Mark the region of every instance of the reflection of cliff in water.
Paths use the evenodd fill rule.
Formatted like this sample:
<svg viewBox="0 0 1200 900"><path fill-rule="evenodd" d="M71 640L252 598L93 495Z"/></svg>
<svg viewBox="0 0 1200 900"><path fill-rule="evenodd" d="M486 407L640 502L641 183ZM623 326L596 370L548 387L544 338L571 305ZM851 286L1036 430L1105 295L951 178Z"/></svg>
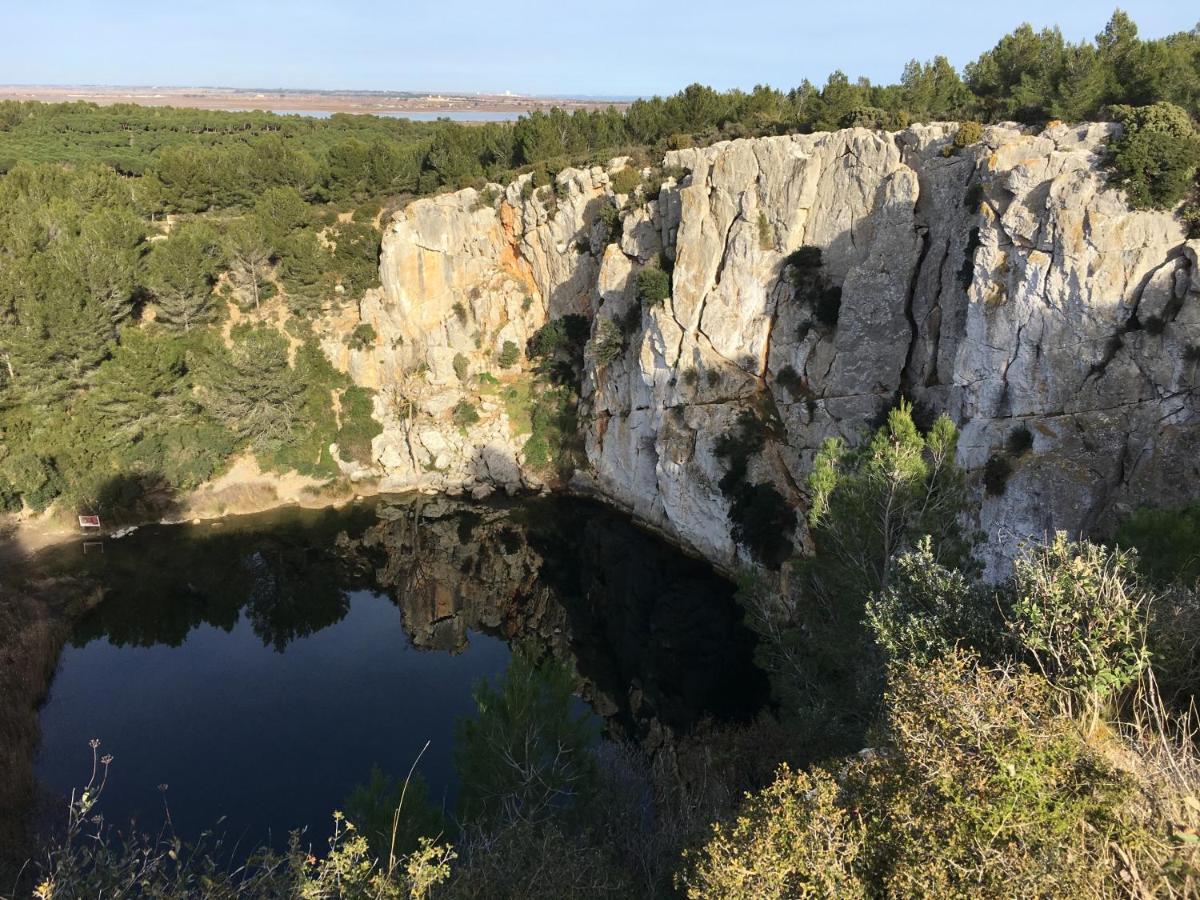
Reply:
<svg viewBox="0 0 1200 900"><path fill-rule="evenodd" d="M482 631L572 660L580 678L580 691L617 734L652 739L660 727L684 730L707 715L720 720L754 714L766 698L766 682L752 664L752 637L744 627L729 584L710 569L598 505L575 499L546 498L501 504L407 496L363 504L339 511L286 511L229 520L218 526L151 527L110 545L103 556L67 556L55 561L73 573L90 575L105 586L106 600L79 621L72 639L78 646L102 637L119 646L179 645L201 623L230 631L243 616L263 644L283 653L291 642L341 621L350 607L349 591L372 590L386 593L400 608L413 645L422 649L455 652L465 648L469 630Z"/></svg>
<svg viewBox="0 0 1200 900"><path fill-rule="evenodd" d="M766 699L766 681L752 663L753 640L732 597L732 586L704 564L683 556L660 540L597 505L578 500L542 499L509 506L483 505L444 499L419 498L378 507L379 522L367 529L359 540L341 540L348 559L356 557L359 576L371 571L376 587L390 592L403 611L406 629L417 647L455 652L465 647L470 629L498 634L572 660L581 680L580 691L618 734L653 739L658 729L684 730L706 716L726 720L754 714Z"/></svg>

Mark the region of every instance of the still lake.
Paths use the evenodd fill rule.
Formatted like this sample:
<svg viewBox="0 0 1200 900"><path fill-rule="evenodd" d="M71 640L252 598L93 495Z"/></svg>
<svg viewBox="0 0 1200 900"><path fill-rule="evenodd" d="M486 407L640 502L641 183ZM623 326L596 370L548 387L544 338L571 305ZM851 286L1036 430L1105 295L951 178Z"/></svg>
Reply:
<svg viewBox="0 0 1200 900"><path fill-rule="evenodd" d="M38 774L51 810L88 779L92 737L114 758L100 807L108 821L156 831L167 815L185 839L210 827L247 845L285 842L288 831L306 826L323 835L330 816L374 767L402 777L428 740L419 768L433 802L452 811L456 792L453 752L456 723L475 714L472 690L481 679L502 679L515 646L561 659L575 670L579 709L597 718L605 740L632 740L648 748L709 718L724 722L753 716L766 699L766 682L752 663L753 645L727 580L619 515L589 502L561 497L490 503L404 496L362 502L341 510L284 510L204 524L148 527L85 552L81 544L54 549L42 564L102 585L105 599L78 620L42 709Z"/></svg>

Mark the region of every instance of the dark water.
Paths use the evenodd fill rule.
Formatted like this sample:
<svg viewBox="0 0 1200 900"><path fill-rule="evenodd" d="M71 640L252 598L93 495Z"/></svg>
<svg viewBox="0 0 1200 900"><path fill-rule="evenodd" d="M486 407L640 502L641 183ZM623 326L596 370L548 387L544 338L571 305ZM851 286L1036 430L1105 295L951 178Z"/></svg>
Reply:
<svg viewBox="0 0 1200 900"><path fill-rule="evenodd" d="M429 740L420 768L434 800L452 808L456 786L452 759L456 720L475 714L471 688L482 678L499 679L517 642L574 667L580 699L602 720L608 739L634 740L650 747L708 717L725 721L753 715L765 699L765 682L751 663L752 645L726 581L618 516L584 501L547 499L508 505L485 505L424 498L393 498L338 511L286 511L194 526L147 527L85 554L80 546L57 549L45 565L102 583L106 599L80 619L43 708L39 776L48 793L61 797L88 779L91 737L115 757L101 807L110 823L136 818L143 829L162 824L164 796L177 832L189 837L212 826L250 843L283 840L288 830L306 825L320 830L374 765L401 776Z"/></svg>

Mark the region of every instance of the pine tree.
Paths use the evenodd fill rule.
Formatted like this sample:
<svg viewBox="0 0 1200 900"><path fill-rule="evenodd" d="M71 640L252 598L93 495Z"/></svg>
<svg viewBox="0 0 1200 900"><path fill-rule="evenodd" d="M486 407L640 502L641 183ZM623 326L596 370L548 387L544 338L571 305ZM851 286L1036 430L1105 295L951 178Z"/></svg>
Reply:
<svg viewBox="0 0 1200 900"><path fill-rule="evenodd" d="M156 321L188 331L191 327L212 321L215 316L212 294L220 262L219 240L212 228L202 223L183 225L166 241L156 246L150 260L148 279L156 301Z"/></svg>
<svg viewBox="0 0 1200 900"><path fill-rule="evenodd" d="M141 261L145 251L145 229L136 216L124 209L99 209L84 217L74 238L62 242L56 249L56 255L62 268L77 280L86 291L106 309L112 322L118 324L128 317L132 310L134 293L139 283Z"/></svg>
<svg viewBox="0 0 1200 900"><path fill-rule="evenodd" d="M224 235L224 251L234 280L249 296L256 310L260 308L261 289L267 278L270 266L271 249L260 221L256 216L248 216L231 224Z"/></svg>
<svg viewBox="0 0 1200 900"><path fill-rule="evenodd" d="M289 365L287 339L270 327L243 324L232 330L233 348L227 351L223 348L200 361L198 374L201 402L212 417L241 438L249 440L255 448L277 448L286 440L295 425L304 387Z"/></svg>

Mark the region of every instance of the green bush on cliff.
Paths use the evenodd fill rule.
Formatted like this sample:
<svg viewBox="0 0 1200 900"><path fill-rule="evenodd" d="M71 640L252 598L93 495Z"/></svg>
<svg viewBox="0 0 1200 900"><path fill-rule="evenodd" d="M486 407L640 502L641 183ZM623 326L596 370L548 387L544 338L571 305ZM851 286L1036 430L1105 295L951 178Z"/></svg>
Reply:
<svg viewBox="0 0 1200 900"><path fill-rule="evenodd" d="M611 185L614 192L619 195L630 195L642 184L642 172L636 167L632 165L627 165L611 177Z"/></svg>
<svg viewBox="0 0 1200 900"><path fill-rule="evenodd" d="M522 449L526 464L540 473L561 477L569 476L581 454L581 440L578 430L578 396L568 385L540 385L535 385L531 393L528 408L531 432Z"/></svg>
<svg viewBox="0 0 1200 900"><path fill-rule="evenodd" d="M983 127L981 123L973 121L968 121L961 124L955 134L953 141L955 147L963 148L979 142L982 138L983 134Z"/></svg>
<svg viewBox="0 0 1200 900"><path fill-rule="evenodd" d="M382 425L373 417L374 405L374 392L355 385L350 385L343 390L340 399L340 412L341 424L336 436L339 453L343 458L365 464L373 463L372 448L372 440L382 432Z"/></svg>
<svg viewBox="0 0 1200 900"><path fill-rule="evenodd" d="M1200 139L1187 112L1173 103L1161 102L1146 107L1116 107L1113 114L1122 123L1123 133L1110 142L1110 163L1113 183L1123 188L1131 206L1135 208L1173 208L1195 188L1194 179L1200 160Z"/></svg>
<svg viewBox="0 0 1200 900"><path fill-rule="evenodd" d="M462 429L465 429L479 422L480 418L478 411L474 404L465 398L458 401L452 411L451 419L455 425Z"/></svg>
<svg viewBox="0 0 1200 900"><path fill-rule="evenodd" d="M607 317L602 316L597 318L594 334L590 341L591 352L597 366L602 367L609 365L621 356L625 348L625 339L620 327Z"/></svg>
<svg viewBox="0 0 1200 900"><path fill-rule="evenodd" d="M635 280L635 287L637 299L642 306L648 308L662 304L670 295L670 277L667 272L655 267L647 267L639 271Z"/></svg>
<svg viewBox="0 0 1200 900"><path fill-rule="evenodd" d="M502 368L511 368L520 360L520 351L517 345L511 340L505 340L498 357L498 362Z"/></svg>

